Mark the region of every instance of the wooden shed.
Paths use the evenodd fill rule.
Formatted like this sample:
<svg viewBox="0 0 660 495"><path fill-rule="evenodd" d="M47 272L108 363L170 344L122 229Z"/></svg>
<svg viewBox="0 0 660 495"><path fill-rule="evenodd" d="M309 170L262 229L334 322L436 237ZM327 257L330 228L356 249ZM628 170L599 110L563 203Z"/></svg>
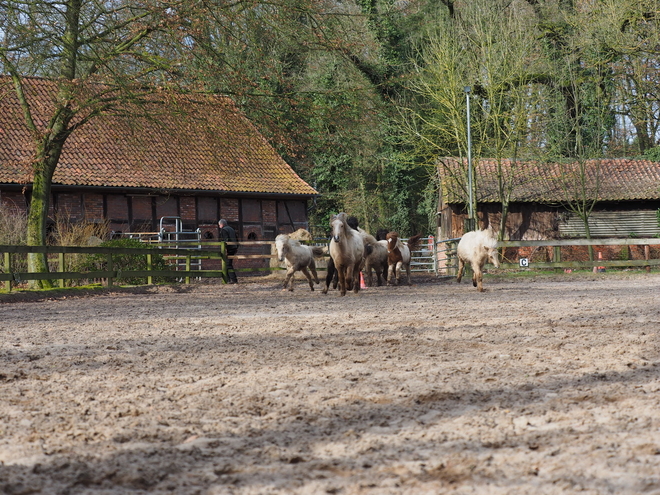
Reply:
<svg viewBox="0 0 660 495"><path fill-rule="evenodd" d="M583 222L569 206L576 201L593 202L593 210L590 215L589 224L592 237L651 237L660 235L660 163L646 160L608 159L551 163L526 161L482 159L473 164L475 181L474 193L477 204L477 214L481 228L490 224L499 227L502 211L502 196L508 194L509 200L505 237L510 240L537 240L559 238L578 238L586 236ZM444 158L438 162L438 172L441 183L438 212L438 235L440 239L458 238L464 233L467 216L467 160Z"/></svg>

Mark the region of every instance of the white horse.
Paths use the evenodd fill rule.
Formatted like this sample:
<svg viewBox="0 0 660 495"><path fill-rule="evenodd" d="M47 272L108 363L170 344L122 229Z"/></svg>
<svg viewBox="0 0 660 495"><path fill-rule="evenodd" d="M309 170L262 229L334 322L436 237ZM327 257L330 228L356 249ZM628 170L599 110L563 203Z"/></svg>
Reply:
<svg viewBox="0 0 660 495"><path fill-rule="evenodd" d="M332 217L330 224L332 231L332 237L329 250L338 274L340 293L341 297L345 295L347 290L353 289L354 293L358 293L360 286L360 282L359 274L363 261L365 249L363 239L359 232L351 228L346 221L349 216L342 212Z"/></svg>
<svg viewBox="0 0 660 495"><path fill-rule="evenodd" d="M312 277L309 272L313 273L314 281L317 285L319 282L314 258L322 255L324 251L322 247L302 245L299 241L291 239L287 234L281 234L276 237L275 244L280 262L286 261L287 271L285 280L283 286L283 291L289 286L288 290L293 292L293 279L295 271L302 271L308 281L311 290L314 291Z"/></svg>

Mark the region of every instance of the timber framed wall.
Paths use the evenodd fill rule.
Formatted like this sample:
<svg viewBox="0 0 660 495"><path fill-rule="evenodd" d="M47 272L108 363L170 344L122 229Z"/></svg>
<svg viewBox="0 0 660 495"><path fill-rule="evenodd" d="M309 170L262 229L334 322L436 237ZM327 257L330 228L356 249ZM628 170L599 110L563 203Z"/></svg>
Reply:
<svg viewBox="0 0 660 495"><path fill-rule="evenodd" d="M201 229L203 240L218 240L217 220L224 217L236 230L240 240L274 240L279 233L289 233L301 228L308 228L307 199L232 197L209 192L193 195L147 193L126 191L120 192L106 192L66 190L54 188L51 197L49 218L53 220L61 215L73 223L81 222L96 223L108 222L110 230L116 233L133 232L154 232L158 230L160 218L166 216L176 216L181 218L184 230ZM27 211L30 198L28 192L9 187L0 186L0 204L23 212Z"/></svg>

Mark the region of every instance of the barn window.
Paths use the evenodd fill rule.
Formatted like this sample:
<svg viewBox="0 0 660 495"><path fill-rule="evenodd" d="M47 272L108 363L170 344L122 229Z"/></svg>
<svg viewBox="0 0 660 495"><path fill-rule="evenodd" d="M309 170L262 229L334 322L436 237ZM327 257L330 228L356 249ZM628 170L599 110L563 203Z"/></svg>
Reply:
<svg viewBox="0 0 660 495"><path fill-rule="evenodd" d="M156 198L156 218L159 219L165 216L178 216L178 201L176 197L168 196L161 196Z"/></svg>
<svg viewBox="0 0 660 495"><path fill-rule="evenodd" d="M241 201L243 222L253 222L260 223L262 218L261 206L261 202L258 200L248 199L244 199Z"/></svg>
<svg viewBox="0 0 660 495"><path fill-rule="evenodd" d="M218 206L217 199L212 197L199 197L197 201L197 217L198 223L216 223L218 220Z"/></svg>
<svg viewBox="0 0 660 495"><path fill-rule="evenodd" d="M107 209L106 216L110 221L127 222L129 218L128 209L128 200L125 196L115 195L108 195L106 198L106 207Z"/></svg>

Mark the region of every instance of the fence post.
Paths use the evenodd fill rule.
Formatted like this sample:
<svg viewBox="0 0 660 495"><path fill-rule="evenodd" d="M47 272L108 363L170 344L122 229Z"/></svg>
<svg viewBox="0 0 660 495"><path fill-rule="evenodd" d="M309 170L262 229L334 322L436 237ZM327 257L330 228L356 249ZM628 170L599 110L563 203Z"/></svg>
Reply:
<svg viewBox="0 0 660 495"><path fill-rule="evenodd" d="M152 270L153 262L151 253L150 253L146 255L147 267L147 269L150 273ZM149 275L147 278L147 284L152 286L153 282L153 276Z"/></svg>
<svg viewBox="0 0 660 495"><path fill-rule="evenodd" d="M228 278L227 255L227 247L226 242L222 241L220 247L221 254L222 260L222 270L221 268L222 273L223 283L228 283L229 277Z"/></svg>
<svg viewBox="0 0 660 495"><path fill-rule="evenodd" d="M556 263L561 262L561 246L554 246L553 251L553 262ZM558 272L562 272L561 268L556 268L555 271Z"/></svg>
<svg viewBox="0 0 660 495"><path fill-rule="evenodd" d="M186 255L186 259L185 266L186 271L189 272L191 268L191 255ZM187 275L184 280L185 284L190 284L190 277L191 276Z"/></svg>
<svg viewBox="0 0 660 495"><path fill-rule="evenodd" d="M453 241L446 241L445 245L447 274L449 276L457 276L457 257L455 257L455 251L457 246L457 242Z"/></svg>
<svg viewBox="0 0 660 495"><path fill-rule="evenodd" d="M649 245L645 245L644 248L644 253L645 259L647 262L650 258L650 247ZM647 272L650 272L651 267L649 266L651 265L647 265L645 268Z"/></svg>
<svg viewBox="0 0 660 495"><path fill-rule="evenodd" d="M64 252L60 252L59 254L58 252L58 272L61 273L65 272L65 254ZM59 284L61 288L65 288L65 280L66 279L63 278L59 279Z"/></svg>
<svg viewBox="0 0 660 495"><path fill-rule="evenodd" d="M4 256L4 261L5 271L8 275L12 273L11 258L11 253L5 251ZM11 292L12 281L8 279L5 283L5 288L7 292Z"/></svg>
<svg viewBox="0 0 660 495"><path fill-rule="evenodd" d="M107 268L109 272L115 271L114 270L113 261L112 257L112 253L108 253L107 256ZM113 277L110 275L107 280L107 285L108 287L112 287L113 283Z"/></svg>

